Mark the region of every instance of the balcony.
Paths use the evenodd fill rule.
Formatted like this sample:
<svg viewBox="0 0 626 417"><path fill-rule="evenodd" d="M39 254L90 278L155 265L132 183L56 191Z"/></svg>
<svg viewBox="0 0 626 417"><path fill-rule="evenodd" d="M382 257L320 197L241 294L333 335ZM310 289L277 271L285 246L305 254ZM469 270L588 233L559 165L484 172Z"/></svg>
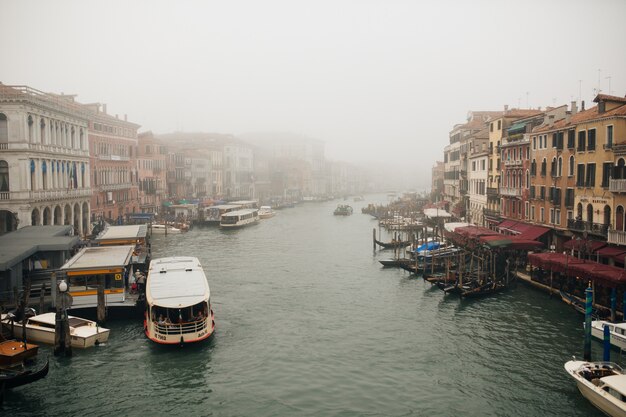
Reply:
<svg viewBox="0 0 626 417"><path fill-rule="evenodd" d="M87 188L83 189L51 190L29 191L29 197L31 201L38 201L57 200L70 198L85 197L91 197L92 193L92 188Z"/></svg>
<svg viewBox="0 0 626 417"><path fill-rule="evenodd" d="M607 224L594 223L586 221L572 219L568 219L568 229L575 231L582 232L586 231L591 234L604 237L606 238L607 236L609 225Z"/></svg>
<svg viewBox="0 0 626 417"><path fill-rule="evenodd" d="M129 189L134 185L130 183L123 183L121 184L112 184L100 185L99 187L99 191L103 192L121 190L125 189Z"/></svg>
<svg viewBox="0 0 626 417"><path fill-rule="evenodd" d="M626 246L626 233L625 231L613 230L608 230L608 235L607 239L608 243Z"/></svg>
<svg viewBox="0 0 626 417"><path fill-rule="evenodd" d="M485 217L495 218L499 219L501 216L500 217L500 212L496 210L488 209L484 208L486 209L483 209L483 213Z"/></svg>
<svg viewBox="0 0 626 417"><path fill-rule="evenodd" d="M107 161L123 161L125 162L130 160L131 159L127 156L113 155L98 155L98 159L100 160Z"/></svg>
<svg viewBox="0 0 626 417"><path fill-rule="evenodd" d="M487 191L487 196L499 196L499 192L498 188L491 187L487 187L486 193Z"/></svg>
<svg viewBox="0 0 626 417"><path fill-rule="evenodd" d="M521 196L521 189L517 188L509 187L500 187L499 192L500 190L500 195L504 196L519 197Z"/></svg>
<svg viewBox="0 0 626 417"><path fill-rule="evenodd" d="M609 191L612 192L626 192L626 179L610 179L609 182Z"/></svg>
<svg viewBox="0 0 626 417"><path fill-rule="evenodd" d="M505 160L504 163L505 166L521 166L522 164L522 160Z"/></svg>

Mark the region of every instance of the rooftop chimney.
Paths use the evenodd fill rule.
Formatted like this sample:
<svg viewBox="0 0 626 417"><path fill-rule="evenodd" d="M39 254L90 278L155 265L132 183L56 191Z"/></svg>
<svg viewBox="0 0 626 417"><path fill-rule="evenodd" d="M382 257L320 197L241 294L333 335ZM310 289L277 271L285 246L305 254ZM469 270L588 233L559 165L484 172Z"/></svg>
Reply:
<svg viewBox="0 0 626 417"><path fill-rule="evenodd" d="M584 111L585 109L585 102L583 99L581 102L581 111Z"/></svg>
<svg viewBox="0 0 626 417"><path fill-rule="evenodd" d="M575 115L577 112L577 102L575 101L571 101L571 115Z"/></svg>
<svg viewBox="0 0 626 417"><path fill-rule="evenodd" d="M106 114L107 114L107 106L106 104L102 104L102 112Z"/></svg>

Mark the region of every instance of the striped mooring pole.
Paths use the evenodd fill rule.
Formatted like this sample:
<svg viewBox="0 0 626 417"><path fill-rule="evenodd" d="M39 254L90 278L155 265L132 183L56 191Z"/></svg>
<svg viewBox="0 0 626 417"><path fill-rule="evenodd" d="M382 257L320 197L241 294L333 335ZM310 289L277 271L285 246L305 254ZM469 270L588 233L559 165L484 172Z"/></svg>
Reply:
<svg viewBox="0 0 626 417"><path fill-rule="evenodd" d="M611 348L610 339L610 332L609 325L605 324L604 328L603 339L603 348L604 346L603 355L603 361L608 362L610 362L610 352Z"/></svg>
<svg viewBox="0 0 626 417"><path fill-rule="evenodd" d="M586 298L585 303L585 315L584 338L584 361L591 361L591 332L592 310L592 305L593 291L591 287L591 282L589 282L589 286L585 291Z"/></svg>

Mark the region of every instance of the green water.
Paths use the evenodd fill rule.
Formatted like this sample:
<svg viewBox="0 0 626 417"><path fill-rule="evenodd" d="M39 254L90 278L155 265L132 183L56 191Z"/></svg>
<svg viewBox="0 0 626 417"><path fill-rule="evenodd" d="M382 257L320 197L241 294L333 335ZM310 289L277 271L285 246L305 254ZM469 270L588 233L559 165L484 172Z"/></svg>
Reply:
<svg viewBox="0 0 626 417"><path fill-rule="evenodd" d="M45 415L58 416L103 415L266 416L589 416L602 415L580 395L562 367L572 354L582 355L582 317L560 302L523 285L489 299L460 301L397 269L382 269L377 261L390 253L372 253L371 234L376 222L359 209L375 199L369 198L354 204L355 214L347 217L331 215L339 202L301 204L255 226L235 231L222 231L216 228L195 229L186 234L154 238L153 256L190 255L200 257L211 287L217 330L210 342L185 348L156 346L144 337L140 320L110 322L111 334L109 344L84 351L75 350L72 359L51 359L50 374L43 380L8 393L0 414L8 416ZM601 344L594 342L594 354L601 355Z"/></svg>

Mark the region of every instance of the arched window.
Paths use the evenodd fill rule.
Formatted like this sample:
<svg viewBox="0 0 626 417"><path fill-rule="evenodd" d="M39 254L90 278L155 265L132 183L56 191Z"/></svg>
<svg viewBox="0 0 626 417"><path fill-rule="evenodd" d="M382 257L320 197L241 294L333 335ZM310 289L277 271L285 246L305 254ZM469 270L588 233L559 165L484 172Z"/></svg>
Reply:
<svg viewBox="0 0 626 417"><path fill-rule="evenodd" d="M623 158L619 158L617 164L617 165L614 170L614 178L617 179L624 179L626 174L625 169L625 162Z"/></svg>
<svg viewBox="0 0 626 417"><path fill-rule="evenodd" d="M42 117L40 120L40 142L41 144L45 144L46 142L46 124L44 119Z"/></svg>
<svg viewBox="0 0 626 417"><path fill-rule="evenodd" d="M569 159L568 172L568 176L573 176L574 174L574 168L575 162L573 154Z"/></svg>
<svg viewBox="0 0 626 417"><path fill-rule="evenodd" d="M618 231L624 231L624 207L620 205L616 208L615 219L615 229Z"/></svg>
<svg viewBox="0 0 626 417"><path fill-rule="evenodd" d="M8 120L5 114L1 113L0 114L0 143L8 143Z"/></svg>
<svg viewBox="0 0 626 417"><path fill-rule="evenodd" d="M34 123L33 118L31 115L29 115L27 120L28 128L28 141L32 143L34 142L33 127Z"/></svg>
<svg viewBox="0 0 626 417"><path fill-rule="evenodd" d="M536 176L536 161L534 158L531 163L531 167L530 172L532 176Z"/></svg>
<svg viewBox="0 0 626 417"><path fill-rule="evenodd" d="M605 204L604 211L604 216L603 223L606 227L607 226L610 224L611 214L611 210L610 206L606 205Z"/></svg>
<svg viewBox="0 0 626 417"><path fill-rule="evenodd" d="M30 180L31 190L36 190L36 182L35 167L36 165L34 160L30 160Z"/></svg>
<svg viewBox="0 0 626 417"><path fill-rule="evenodd" d="M47 165L46 161L43 161L42 164L42 185L44 190L48 189L47 184Z"/></svg>
<svg viewBox="0 0 626 417"><path fill-rule="evenodd" d="M10 191L9 184L9 167L7 162L3 160L0 160L0 192L8 192Z"/></svg>
<svg viewBox="0 0 626 417"><path fill-rule="evenodd" d="M547 166L547 162L546 158L543 158L541 168L541 176L546 176Z"/></svg>
<svg viewBox="0 0 626 417"><path fill-rule="evenodd" d="M588 204L587 207L587 222L592 223L593 223L593 217L594 211L593 213L593 208L592 204Z"/></svg>
<svg viewBox="0 0 626 417"><path fill-rule="evenodd" d="M527 188L528 190L530 183L530 175L529 170L526 170L526 179L525 188Z"/></svg>
<svg viewBox="0 0 626 417"><path fill-rule="evenodd" d="M562 176L562 168L563 162L562 157L559 157L558 161L557 172L557 176L560 177Z"/></svg>
<svg viewBox="0 0 626 417"><path fill-rule="evenodd" d="M557 168L556 158L554 157L553 156L551 163L551 176L554 177L556 176Z"/></svg>
<svg viewBox="0 0 626 417"><path fill-rule="evenodd" d="M517 186L518 188L522 188L522 173L520 170L518 173L518 182Z"/></svg>

